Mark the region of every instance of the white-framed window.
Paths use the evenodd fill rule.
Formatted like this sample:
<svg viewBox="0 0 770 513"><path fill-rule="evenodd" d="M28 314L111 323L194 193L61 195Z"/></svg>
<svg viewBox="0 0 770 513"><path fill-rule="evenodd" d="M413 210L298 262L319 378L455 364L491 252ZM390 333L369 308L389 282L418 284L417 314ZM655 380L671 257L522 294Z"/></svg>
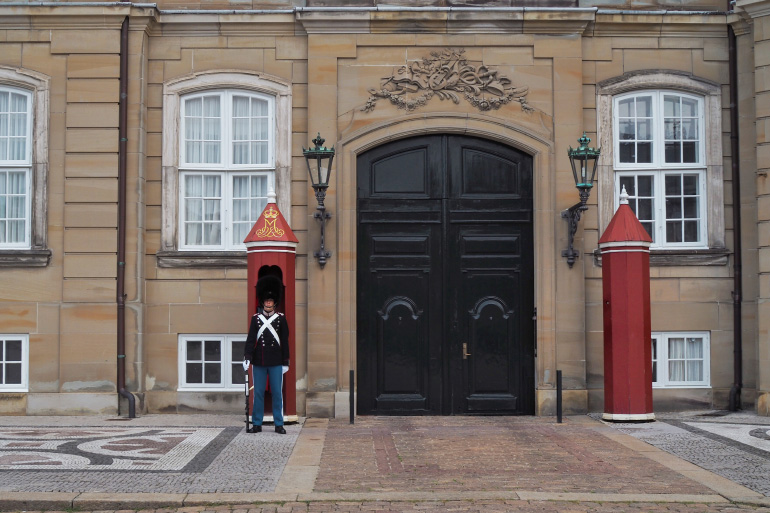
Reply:
<svg viewBox="0 0 770 513"><path fill-rule="evenodd" d="M183 97L181 102L180 185L179 250L244 250L243 241L266 205L268 189L274 188L275 144L275 103L273 97L259 93L237 90L221 90L190 94Z"/></svg>
<svg viewBox="0 0 770 513"><path fill-rule="evenodd" d="M196 267L245 266L245 249L242 242L266 203L267 191L274 190L278 205L287 221L291 223L292 107L292 89L290 81L255 71L212 70L198 72L168 81L163 85L163 113L161 237L157 258L160 265L166 267Z"/></svg>
<svg viewBox="0 0 770 513"><path fill-rule="evenodd" d="M32 93L25 89L0 85L0 249L29 249L31 230L31 196L30 183L32 160Z"/></svg>
<svg viewBox="0 0 770 513"><path fill-rule="evenodd" d="M710 336L709 332L652 332L652 387L669 388L710 387Z"/></svg>
<svg viewBox="0 0 770 513"><path fill-rule="evenodd" d="M196 334L179 335L178 353L179 365L179 391L243 391L245 376L242 365L246 335Z"/></svg>
<svg viewBox="0 0 770 513"><path fill-rule="evenodd" d="M619 95L613 98L613 148L615 176L615 209L618 205L620 193L624 187L629 195L629 204L653 240L651 248L708 248L706 174L704 139L704 101L702 97L675 91L658 91L641 91Z"/></svg>
<svg viewBox="0 0 770 513"><path fill-rule="evenodd" d="M29 339L29 336L25 334L0 334L0 392L28 392Z"/></svg>

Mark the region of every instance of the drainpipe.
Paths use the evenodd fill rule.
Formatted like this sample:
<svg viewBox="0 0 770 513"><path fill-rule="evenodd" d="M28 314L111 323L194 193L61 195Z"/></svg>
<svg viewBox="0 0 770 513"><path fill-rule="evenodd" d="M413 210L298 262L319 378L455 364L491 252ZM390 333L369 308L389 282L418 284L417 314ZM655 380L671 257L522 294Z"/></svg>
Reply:
<svg viewBox="0 0 770 513"><path fill-rule="evenodd" d="M729 411L736 411L741 408L742 368L742 317L741 313L742 289L741 201L740 186L740 173L738 97L737 51L736 36L732 26L728 24L730 105L730 133L733 209L734 259L734 280L733 303L734 331L734 383L730 391L728 407ZM728 11L732 11L733 3L731 0L728 4Z"/></svg>
<svg viewBox="0 0 770 513"><path fill-rule="evenodd" d="M127 161L127 114L128 54L128 30L129 18L125 17L121 27L120 52L120 91L119 114L119 146L118 179L118 228L117 232L118 242L117 266L117 383L119 395L127 399L129 403L129 418L135 418L135 396L125 389L125 296L124 289L125 275L126 233L126 183ZM118 405L118 415L120 415L120 399Z"/></svg>

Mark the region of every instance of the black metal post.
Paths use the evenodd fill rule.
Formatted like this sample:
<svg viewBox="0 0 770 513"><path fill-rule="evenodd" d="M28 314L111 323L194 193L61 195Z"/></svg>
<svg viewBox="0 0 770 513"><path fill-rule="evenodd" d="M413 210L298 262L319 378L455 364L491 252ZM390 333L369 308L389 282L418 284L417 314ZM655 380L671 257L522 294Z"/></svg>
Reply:
<svg viewBox="0 0 770 513"><path fill-rule="evenodd" d="M557 393L556 401L557 419L557 423L562 423L562 371L557 369L556 374L556 387Z"/></svg>
<svg viewBox="0 0 770 513"><path fill-rule="evenodd" d="M350 419L350 424L354 424L355 409L354 390L354 371L352 368L350 371L349 381L350 393L349 397Z"/></svg>

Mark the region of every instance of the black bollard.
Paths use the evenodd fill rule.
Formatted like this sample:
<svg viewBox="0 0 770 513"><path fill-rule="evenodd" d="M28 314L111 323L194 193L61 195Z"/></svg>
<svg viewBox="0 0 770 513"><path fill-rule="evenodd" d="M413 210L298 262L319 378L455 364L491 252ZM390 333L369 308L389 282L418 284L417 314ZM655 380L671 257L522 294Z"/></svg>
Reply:
<svg viewBox="0 0 770 513"><path fill-rule="evenodd" d="M350 419L350 424L354 424L354 412L355 408L354 391L354 371L352 368L350 371L349 381L350 393L349 397Z"/></svg>
<svg viewBox="0 0 770 513"><path fill-rule="evenodd" d="M556 401L557 419L557 423L562 423L562 371L557 369L556 374L556 386L557 394Z"/></svg>

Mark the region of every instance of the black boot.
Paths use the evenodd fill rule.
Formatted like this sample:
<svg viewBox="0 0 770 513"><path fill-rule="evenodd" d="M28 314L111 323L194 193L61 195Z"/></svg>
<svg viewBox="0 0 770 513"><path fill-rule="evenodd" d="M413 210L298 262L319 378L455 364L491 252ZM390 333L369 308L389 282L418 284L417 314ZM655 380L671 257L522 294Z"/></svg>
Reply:
<svg viewBox="0 0 770 513"><path fill-rule="evenodd" d="M252 428L248 429L248 433L260 433L262 430L262 426L258 425L253 425Z"/></svg>
<svg viewBox="0 0 770 513"><path fill-rule="evenodd" d="M286 434L286 431L283 426L275 426L275 432L281 434Z"/></svg>

